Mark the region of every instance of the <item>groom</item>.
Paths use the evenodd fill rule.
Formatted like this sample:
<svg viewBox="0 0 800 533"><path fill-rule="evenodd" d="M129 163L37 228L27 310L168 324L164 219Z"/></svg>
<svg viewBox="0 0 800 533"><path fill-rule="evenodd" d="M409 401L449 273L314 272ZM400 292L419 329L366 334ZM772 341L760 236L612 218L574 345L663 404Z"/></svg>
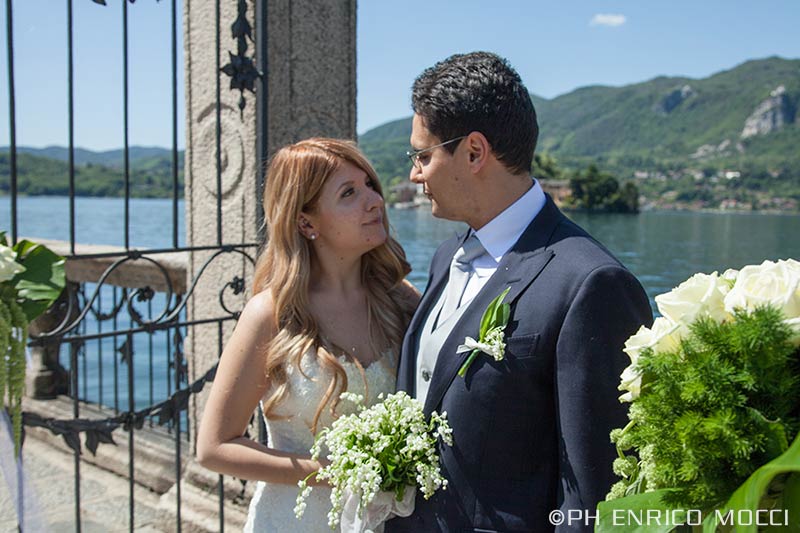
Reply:
<svg viewBox="0 0 800 533"><path fill-rule="evenodd" d="M617 385L626 361L622 350L625 340L652 317L648 299L635 277L597 241L563 215L529 172L538 134L535 110L520 77L505 60L488 52L455 55L422 72L413 85L412 162L411 181L422 185L436 217L466 222L470 230L441 244L432 260L427 288L405 337L398 372L398 387L425 402L425 413L446 411L454 436L454 445L440 447L442 473L450 484L427 501L418 495L413 515L386 522L386 532L455 531L590 531L594 522L576 518L569 525L565 517L592 514L615 480L611 468L615 453L608 436L611 429L626 425L625 408L619 403ZM456 374L470 353L457 353L467 336L478 339L481 319L490 302L507 288L510 318L504 330L505 354L501 361L481 352L462 377ZM564 512L565 521L558 528L548 516L554 509Z"/></svg>

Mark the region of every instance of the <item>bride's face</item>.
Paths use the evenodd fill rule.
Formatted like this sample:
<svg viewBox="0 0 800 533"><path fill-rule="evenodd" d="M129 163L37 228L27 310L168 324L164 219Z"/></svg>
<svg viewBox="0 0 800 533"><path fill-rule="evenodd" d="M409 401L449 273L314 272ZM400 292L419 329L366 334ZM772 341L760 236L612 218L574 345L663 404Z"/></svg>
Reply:
<svg viewBox="0 0 800 533"><path fill-rule="evenodd" d="M377 191L374 182L364 171L348 162L343 162L339 168L323 185L319 198L313 211L303 214L301 218L307 219L316 237L315 246L329 248L335 252L364 253L384 243L388 239L384 223L385 210L384 200ZM304 233L309 234L307 226Z"/></svg>

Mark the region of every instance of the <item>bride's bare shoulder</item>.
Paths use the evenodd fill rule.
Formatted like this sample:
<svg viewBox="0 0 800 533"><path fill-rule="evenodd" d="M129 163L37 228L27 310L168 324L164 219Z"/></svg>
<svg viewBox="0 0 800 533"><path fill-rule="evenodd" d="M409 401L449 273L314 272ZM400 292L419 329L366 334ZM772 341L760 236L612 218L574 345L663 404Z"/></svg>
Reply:
<svg viewBox="0 0 800 533"><path fill-rule="evenodd" d="M275 303L271 290L265 289L253 295L246 304L245 310L249 310L251 313L255 313L263 315L268 314L273 314L275 309Z"/></svg>
<svg viewBox="0 0 800 533"><path fill-rule="evenodd" d="M242 327L259 331L259 336L266 334L271 336L277 327L275 316L275 304L274 299L270 290L264 290L252 296L245 306L241 313L237 323L237 329Z"/></svg>

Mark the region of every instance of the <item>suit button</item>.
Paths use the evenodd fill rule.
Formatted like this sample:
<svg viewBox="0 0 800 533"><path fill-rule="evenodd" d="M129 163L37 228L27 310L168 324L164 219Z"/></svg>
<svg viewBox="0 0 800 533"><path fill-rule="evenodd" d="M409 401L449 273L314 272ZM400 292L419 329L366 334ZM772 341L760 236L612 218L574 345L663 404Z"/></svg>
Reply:
<svg viewBox="0 0 800 533"><path fill-rule="evenodd" d="M431 376L430 372L426 369L423 369L421 373L421 375L424 381L428 382L430 380Z"/></svg>

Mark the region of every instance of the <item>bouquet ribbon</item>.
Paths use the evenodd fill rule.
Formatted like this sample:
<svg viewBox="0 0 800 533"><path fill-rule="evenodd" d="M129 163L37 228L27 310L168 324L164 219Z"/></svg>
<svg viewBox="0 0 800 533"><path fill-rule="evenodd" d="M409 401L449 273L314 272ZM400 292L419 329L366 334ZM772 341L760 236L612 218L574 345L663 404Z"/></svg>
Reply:
<svg viewBox="0 0 800 533"><path fill-rule="evenodd" d="M402 501L397 500L394 492L384 491L377 493L372 501L365 507L360 516L358 511L359 503L359 496L345 489L343 508L340 523L342 533L378 533L383 531L383 523L391 517L407 517L413 512L415 505L416 487L407 485Z"/></svg>

